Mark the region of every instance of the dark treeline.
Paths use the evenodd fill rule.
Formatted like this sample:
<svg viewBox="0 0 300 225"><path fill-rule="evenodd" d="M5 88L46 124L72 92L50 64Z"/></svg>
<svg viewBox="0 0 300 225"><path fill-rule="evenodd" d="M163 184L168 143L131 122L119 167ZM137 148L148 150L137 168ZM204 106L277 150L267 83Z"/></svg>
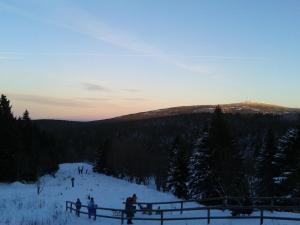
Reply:
<svg viewBox="0 0 300 225"><path fill-rule="evenodd" d="M62 161L78 161L87 160L96 164L94 170L102 173L140 183L148 183L154 180L158 190L169 191L182 198L197 198L230 195L279 196L299 196L299 124L296 120L290 119L286 116L267 114L236 114L224 113L218 107L214 113L208 113L188 114L130 121L114 120L87 122L53 121L34 121L41 129L51 133L59 140L63 147L65 154Z"/></svg>
<svg viewBox="0 0 300 225"><path fill-rule="evenodd" d="M300 133L300 128L295 121L287 121L277 115L239 115L223 114L222 109L218 106L213 114L191 115L172 118L152 119L147 121L129 122L112 135L106 137L98 147L95 170L102 173L128 179L140 183L146 183L154 177L157 188L164 191L171 191L178 197L187 199L191 198L196 199L210 197L251 195L256 196L300 196L300 149L299 145Z"/></svg>
<svg viewBox="0 0 300 225"><path fill-rule="evenodd" d="M14 117L10 103L3 94L0 101L0 182L10 182L18 180L34 181L43 174L55 172L58 168L58 163L80 161L84 160L94 162L94 171L140 183L147 183L154 181L158 190L165 191L170 191L180 198L194 198L246 195L263 196L300 196L300 125L299 121L287 119L283 116L268 114L233 114L223 113L221 108L217 107L214 113L189 114L132 121L112 120L87 122L56 121L52 120L31 121L28 111L24 112L23 116L19 118Z"/></svg>
<svg viewBox="0 0 300 225"><path fill-rule="evenodd" d="M3 95L1 95L0 104L0 182L26 181L31 182L37 180L39 176L48 173L54 173L58 168L58 162L57 157L58 149L56 145L55 139L39 129L33 124L29 116L29 112L26 110L21 118L14 117L9 100Z"/></svg>

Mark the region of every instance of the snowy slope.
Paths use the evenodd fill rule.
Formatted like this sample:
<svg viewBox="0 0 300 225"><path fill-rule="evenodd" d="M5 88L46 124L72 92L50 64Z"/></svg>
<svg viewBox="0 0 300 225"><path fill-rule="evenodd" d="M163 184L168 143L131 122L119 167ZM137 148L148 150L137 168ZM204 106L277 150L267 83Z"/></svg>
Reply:
<svg viewBox="0 0 300 225"><path fill-rule="evenodd" d="M90 195L95 198L95 203L102 207L123 208L122 202L129 196L136 192L139 201L147 202L172 201L179 200L170 194L157 192L152 188L140 185L133 184L126 181L98 174L92 173L92 167L87 164L78 163L76 164L62 164L54 179L51 175L40 178L43 188L42 194L37 195L37 189L35 184L23 184L19 183L7 184L0 184L0 224L9 225L37 225L41 224L46 225L83 225L87 224L108 225L119 225L120 221L116 220L97 218L97 221L88 220L87 216L83 215L78 219L75 215L65 211L65 200L74 201L79 197L84 205L87 203L87 196ZM259 224L259 220L238 220L216 221L212 220L211 225L230 225L239 224L244 225ZM171 221L164 224L185 225L193 225L206 224L206 221ZM295 225L300 222L272 221L266 221L265 224L272 225L270 224L286 225L291 224ZM206 216L206 211L202 212L187 212L181 216ZM271 215L300 217L300 214L282 213L265 213ZM88 174L79 175L77 172L77 167L82 165L88 170ZM135 224L147 225L148 224L161 224L157 221L134 221ZM212 211L210 215L229 215L230 212ZM180 217L180 213L174 213L165 216L172 217ZM71 188L71 177L75 177L75 187ZM179 208L179 205L175 205L161 207ZM147 215L137 215L140 217L150 217ZM195 204L190 204L189 207L195 206ZM110 211L105 213L109 215ZM152 216L157 218L157 215Z"/></svg>

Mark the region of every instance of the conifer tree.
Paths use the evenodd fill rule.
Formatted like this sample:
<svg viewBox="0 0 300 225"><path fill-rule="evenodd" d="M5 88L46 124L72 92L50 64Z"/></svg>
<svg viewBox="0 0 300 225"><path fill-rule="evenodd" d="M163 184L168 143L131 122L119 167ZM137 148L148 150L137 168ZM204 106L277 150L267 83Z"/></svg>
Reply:
<svg viewBox="0 0 300 225"><path fill-rule="evenodd" d="M3 123L5 118L7 121L11 121L15 118L14 117L11 110L12 106L11 107L10 102L5 95L1 95L0 104L0 115L3 120L3 122L2 120Z"/></svg>
<svg viewBox="0 0 300 225"><path fill-rule="evenodd" d="M234 138L231 136L231 132L225 120L224 115L220 106L217 106L215 110L211 125L209 132L208 144L212 155L210 159L211 167L213 168L212 173L216 183L216 190L220 195L239 196L247 194L248 190L247 189L245 177L244 178L242 159L240 153L237 148Z"/></svg>
<svg viewBox="0 0 300 225"><path fill-rule="evenodd" d="M21 121L22 141L22 153L20 154L23 159L21 159L23 162L23 166L22 171L23 169L24 177L28 180L32 181L36 180L37 176L37 166L38 153L36 148L34 148L33 143L33 127L32 122L29 115L29 112L26 110L23 115Z"/></svg>
<svg viewBox="0 0 300 225"><path fill-rule="evenodd" d="M276 146L274 134L272 130L270 129L267 133L265 139L263 147L257 159L257 178L258 182L257 187L257 194L260 196L269 196L271 197L275 195L275 176L276 176L275 172L276 172L274 162L276 150Z"/></svg>
<svg viewBox="0 0 300 225"><path fill-rule="evenodd" d="M107 164L107 153L110 147L110 141L107 139L106 139L103 144L99 147L96 153L96 163L93 169L96 172L100 173L104 173L108 175L110 175L110 171Z"/></svg>
<svg viewBox="0 0 300 225"><path fill-rule="evenodd" d="M208 133L204 132L200 138L196 141L192 155L190 159L189 172L190 176L189 181L189 194L190 198L194 199L209 198L211 191L214 187L211 181L211 170L210 166L209 161L211 154L207 145Z"/></svg>
<svg viewBox="0 0 300 225"><path fill-rule="evenodd" d="M17 140L18 136L16 128L16 122L11 110L10 102L5 95L1 95L0 104L0 181L10 181L14 179L16 174L15 175L14 160L15 154L17 150Z"/></svg>
<svg viewBox="0 0 300 225"><path fill-rule="evenodd" d="M38 175L42 175L46 173L55 172L58 168L58 163L56 159L56 154L54 154L55 147L55 141L52 142L51 140L32 124L28 110L25 111L22 118L17 119L13 116L10 103L6 96L1 95L0 102L0 182L10 182L18 180L21 181L35 181ZM39 168L40 173L36 172Z"/></svg>
<svg viewBox="0 0 300 225"><path fill-rule="evenodd" d="M168 189L178 197L181 198L187 199L188 195L188 185L189 173L188 169L189 161L189 154L187 145L181 137L177 137L174 142L171 155L168 180Z"/></svg>
<svg viewBox="0 0 300 225"><path fill-rule="evenodd" d="M286 196L299 197L300 195L300 165L299 160L300 162L300 129L299 125L296 129L292 129L288 130L287 134L283 136L280 140L279 151L281 157L277 160L280 168L280 173L278 179L277 179L279 184L280 190L282 195Z"/></svg>
<svg viewBox="0 0 300 225"><path fill-rule="evenodd" d="M239 152L236 147L234 140L231 136L230 131L224 118L224 115L220 106L217 106L213 115L206 139L199 147L201 154L198 158L198 162L193 161L195 168L199 162L199 166L196 172L199 180L198 182L202 184L201 179L205 180L202 186L197 189L192 190L193 193L205 195L205 197L234 196L238 196L248 194L248 189L243 171L242 163L242 159ZM192 183L197 183L197 177L194 177Z"/></svg>

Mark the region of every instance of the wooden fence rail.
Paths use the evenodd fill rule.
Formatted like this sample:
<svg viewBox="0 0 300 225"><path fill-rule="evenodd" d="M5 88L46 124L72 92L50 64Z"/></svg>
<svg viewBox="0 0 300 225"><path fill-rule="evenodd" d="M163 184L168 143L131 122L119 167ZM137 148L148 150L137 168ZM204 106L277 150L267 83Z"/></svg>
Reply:
<svg viewBox="0 0 300 225"><path fill-rule="evenodd" d="M153 206L156 205L165 205L176 204L180 204L181 214L183 213L184 204L187 203L194 203L206 205L211 205L215 206L216 202L223 206L229 206L235 203L235 205L243 201L244 197L218 197L216 198L212 198L196 200L186 200L178 201L156 202L139 202L136 204L149 204ZM252 203L253 207L260 206L266 207L267 206L282 206L282 207L286 205L289 206L293 205L293 207L296 206L300 207L300 198L293 198L273 197L249 197ZM265 203L267 202L268 204Z"/></svg>
<svg viewBox="0 0 300 225"><path fill-rule="evenodd" d="M228 206L220 205L215 206L209 206L188 208L172 209L151 209L150 212L158 216L150 218L134 217L133 220L156 221L160 221L160 224L163 225L165 221L193 220L206 220L209 225L211 220L242 219L257 219L260 221L260 225L264 224L264 220L277 220L296 221L300 221L300 217L291 217L269 216L265 216L264 213L266 211L274 211L278 210L291 211L300 211L300 206L275 206L271 205L263 206L248 206L246 207L234 205L226 205ZM103 218L116 219L121 221L121 224L123 224L126 218L126 214L124 209L97 207L94 219L98 218L96 217ZM260 212L260 216L211 216L211 210L244 210L247 209L252 209ZM176 217L178 218L165 217L165 213L170 212L187 212L189 211L207 211L207 216L197 217ZM75 203L70 201L66 201L66 210L71 212L76 211ZM112 216L101 214L97 214L97 211L110 211L112 214ZM194 202L192 201L176 201L175 203L189 202ZM89 214L84 211L80 211L80 214ZM136 212L145 212L145 210L136 210ZM82 205L82 208L89 208L85 205ZM160 202L160 204L167 204L166 202ZM175 204L173 202L169 202L169 204ZM142 204L150 204L148 203L139 203ZM153 204L158 204L157 202ZM149 210L146 211L149 212Z"/></svg>

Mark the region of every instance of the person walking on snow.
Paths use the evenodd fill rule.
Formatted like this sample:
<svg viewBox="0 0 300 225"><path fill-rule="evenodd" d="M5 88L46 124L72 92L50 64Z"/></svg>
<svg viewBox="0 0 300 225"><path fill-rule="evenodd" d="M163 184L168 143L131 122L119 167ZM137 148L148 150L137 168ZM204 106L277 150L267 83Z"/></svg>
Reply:
<svg viewBox="0 0 300 225"><path fill-rule="evenodd" d="M134 210L133 201L132 197L128 197L126 200L125 209L125 211L127 219L127 224L133 224L132 221L133 216L134 218Z"/></svg>
<svg viewBox="0 0 300 225"><path fill-rule="evenodd" d="M75 178L73 176L71 179L72 187L74 187L74 182Z"/></svg>
<svg viewBox="0 0 300 225"><path fill-rule="evenodd" d="M80 214L80 210L82 205L80 199L78 198L75 204L76 210L76 214L79 218Z"/></svg>
<svg viewBox="0 0 300 225"><path fill-rule="evenodd" d="M92 197L89 202L88 205L88 212L89 220L93 214L94 216L94 221L96 218L96 206L94 202L94 198Z"/></svg>

